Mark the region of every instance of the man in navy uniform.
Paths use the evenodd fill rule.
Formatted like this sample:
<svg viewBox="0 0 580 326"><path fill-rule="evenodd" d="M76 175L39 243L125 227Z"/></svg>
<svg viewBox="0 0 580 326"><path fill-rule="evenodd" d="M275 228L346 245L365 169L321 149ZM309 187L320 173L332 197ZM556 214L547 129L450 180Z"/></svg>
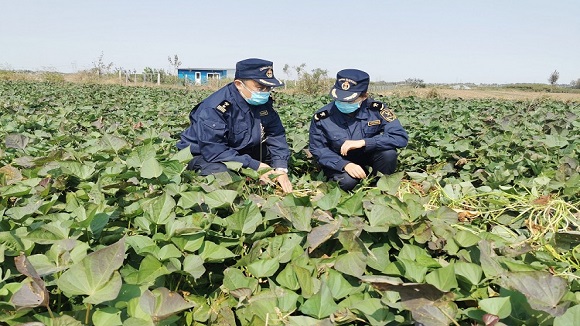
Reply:
<svg viewBox="0 0 580 326"><path fill-rule="evenodd" d="M334 101L319 109L314 115L311 122L309 133L309 149L311 153L318 162L328 179L336 181L342 189L347 191L351 190L363 179L369 175L368 166L372 167L372 173L392 174L396 170L397 158L397 149L407 146L408 140L408 135L395 115L385 104L368 98L367 91L370 79L368 73L355 69L346 69L338 72L336 81L330 93Z"/></svg>
<svg viewBox="0 0 580 326"><path fill-rule="evenodd" d="M285 130L277 113L273 108L273 101L269 93L274 87L283 86L282 82L274 77L272 62L255 58L240 61L236 65L235 80L209 96L194 107L189 116L191 125L182 132L176 148L182 149L189 147L194 158L188 163L188 169L199 171L201 175L207 175L228 170L224 162L232 161L242 163L243 167L258 170L267 169L260 179L268 180L272 173L274 178L284 192L292 192L292 187L287 174L290 153L286 139Z"/></svg>

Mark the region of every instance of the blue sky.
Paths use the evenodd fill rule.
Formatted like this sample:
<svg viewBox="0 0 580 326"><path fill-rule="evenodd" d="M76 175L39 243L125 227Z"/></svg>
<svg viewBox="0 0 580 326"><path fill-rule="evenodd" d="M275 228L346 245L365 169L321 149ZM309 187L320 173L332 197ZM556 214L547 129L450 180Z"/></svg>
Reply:
<svg viewBox="0 0 580 326"><path fill-rule="evenodd" d="M277 78L289 78L281 71L284 65L296 66L305 63L307 70L318 68L327 69L331 77L342 68L355 68L367 71L373 80L398 81L410 78L420 78L429 83L514 83L518 82L547 83L551 72L557 69L560 74L559 84L580 78L580 0L557 0L415 1L411 0L307 1L303 0L283 1L251 0L169 1L23 0L0 0L0 68L37 70L46 69L68 72L91 68L102 52L106 62L113 62L115 66L140 72L145 67L169 69L168 56L178 55L184 67L234 67L237 61L251 56L273 60Z"/></svg>

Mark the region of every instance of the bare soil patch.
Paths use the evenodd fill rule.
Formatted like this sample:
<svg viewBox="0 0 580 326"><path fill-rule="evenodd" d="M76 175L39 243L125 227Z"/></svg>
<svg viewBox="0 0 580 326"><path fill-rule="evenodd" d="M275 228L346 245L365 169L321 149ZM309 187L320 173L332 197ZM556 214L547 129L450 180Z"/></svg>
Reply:
<svg viewBox="0 0 580 326"><path fill-rule="evenodd" d="M466 89L460 90L440 88L426 88L422 89L395 90L378 92L383 95L414 96L423 97L435 97L434 95L443 98L483 99L488 98L512 100L530 100L549 99L567 102L580 102L580 93L558 93L536 92L530 92L517 90L501 89Z"/></svg>

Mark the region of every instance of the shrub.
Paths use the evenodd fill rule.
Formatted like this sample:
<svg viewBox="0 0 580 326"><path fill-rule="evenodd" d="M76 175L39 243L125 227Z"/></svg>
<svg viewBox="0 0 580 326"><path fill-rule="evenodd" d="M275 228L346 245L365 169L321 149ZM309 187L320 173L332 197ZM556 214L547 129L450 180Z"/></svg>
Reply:
<svg viewBox="0 0 580 326"><path fill-rule="evenodd" d="M436 99L443 97L442 96L436 88L432 88L426 93L425 97L427 98L431 98Z"/></svg>
<svg viewBox="0 0 580 326"><path fill-rule="evenodd" d="M63 74L56 72L55 72L46 71L41 73L41 77L42 81L58 83L61 83L65 81Z"/></svg>
<svg viewBox="0 0 580 326"><path fill-rule="evenodd" d="M425 84L424 80L416 78L409 78L405 80L405 83L413 87L414 88L426 88L426 84Z"/></svg>
<svg viewBox="0 0 580 326"><path fill-rule="evenodd" d="M316 95L327 92L330 88L332 84L332 80L328 79L328 71L318 68L312 70L312 73L305 72L301 73L297 86L298 92L308 95Z"/></svg>
<svg viewBox="0 0 580 326"><path fill-rule="evenodd" d="M33 76L28 72L13 71L7 70L0 70L0 80L7 81L19 81L32 80L34 79L30 77Z"/></svg>

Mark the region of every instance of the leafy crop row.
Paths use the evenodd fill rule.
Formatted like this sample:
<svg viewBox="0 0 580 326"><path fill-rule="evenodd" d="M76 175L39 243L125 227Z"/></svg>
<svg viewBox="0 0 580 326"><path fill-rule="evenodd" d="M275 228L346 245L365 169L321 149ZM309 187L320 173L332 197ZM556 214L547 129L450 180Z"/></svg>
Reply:
<svg viewBox="0 0 580 326"><path fill-rule="evenodd" d="M204 177L183 169L191 154L174 149L175 140L188 123L189 109L209 92L137 87L17 82L0 82L0 323L11 325L35 321L50 325L170 325L348 325L352 324L395 325L419 323L426 325L471 324L497 325L504 324L571 325L580 318L580 215L579 210L580 104L544 100L523 101L399 98L380 98L392 107L410 134L410 145L400 152L399 173L366 181L352 193L344 193L335 183L327 183L306 149L311 113L328 102L328 98L275 93L276 106L284 123L292 153L290 168L295 191L285 196L271 186L260 186L256 172L247 170Z"/></svg>

